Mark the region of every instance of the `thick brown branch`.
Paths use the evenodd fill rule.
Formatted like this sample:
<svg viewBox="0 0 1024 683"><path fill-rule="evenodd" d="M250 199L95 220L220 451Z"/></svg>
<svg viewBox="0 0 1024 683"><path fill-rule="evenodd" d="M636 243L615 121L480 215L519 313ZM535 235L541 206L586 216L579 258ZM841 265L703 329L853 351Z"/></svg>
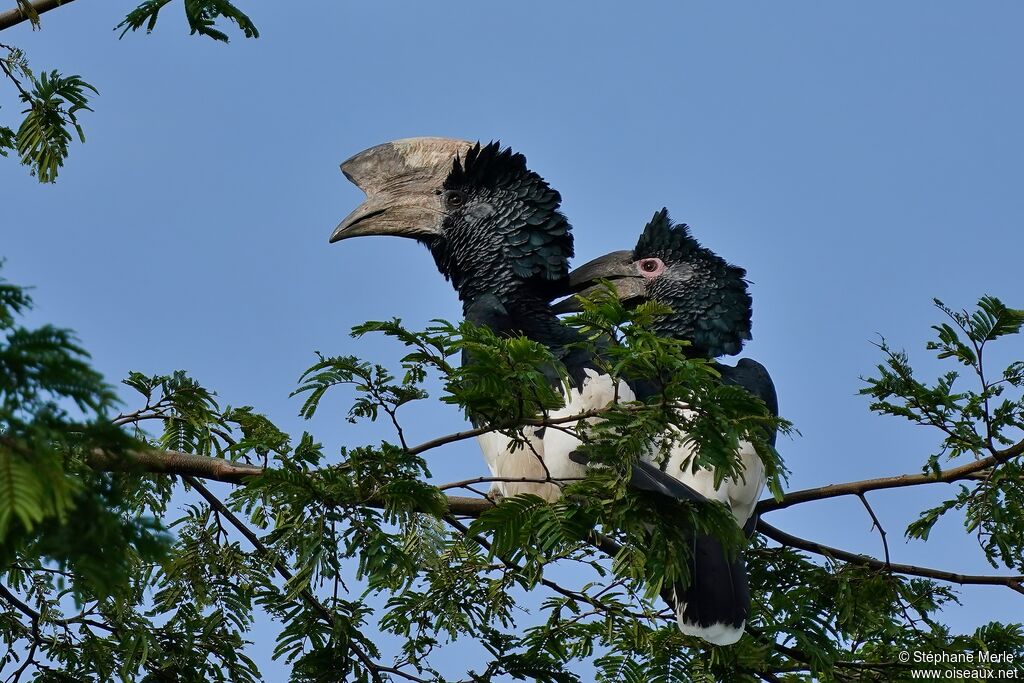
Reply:
<svg viewBox="0 0 1024 683"><path fill-rule="evenodd" d="M870 491L898 488L934 483L949 483L973 478L980 472L1008 461L1024 454L1024 440L1007 449L997 450L990 456L934 474L906 474L897 476L863 480L795 491L785 494L782 501L767 499L760 501L757 507L758 514L787 508L800 503L848 495L861 495Z"/></svg>
<svg viewBox="0 0 1024 683"><path fill-rule="evenodd" d="M448 512L452 515L458 517L478 517L487 510L494 507L495 503L485 498L454 496L446 496L448 504ZM377 507L377 504L371 503L372 506Z"/></svg>
<svg viewBox="0 0 1024 683"><path fill-rule="evenodd" d="M16 7L12 9L0 12L0 31L19 24L29 19L29 15L20 7ZM68 4L74 0L34 0L30 3L37 14L42 14L63 5Z"/></svg>
<svg viewBox="0 0 1024 683"><path fill-rule="evenodd" d="M171 451L157 451L131 452L121 456L95 451L89 457L89 466L102 471L140 471L219 481L234 484L242 484L247 478L260 475L265 471L263 467L234 462L225 459ZM449 514L465 517L477 517L495 504L483 498L456 496L447 496ZM372 507L383 507L383 503L369 500L368 505Z"/></svg>
<svg viewBox="0 0 1024 683"><path fill-rule="evenodd" d="M134 451L121 456L94 450L88 457L89 466L104 471L128 471L141 469L146 472L184 476L189 476L235 484L242 484L246 478L262 474L264 468L224 459L173 451L152 451Z"/></svg>
<svg viewBox="0 0 1024 683"><path fill-rule="evenodd" d="M784 532L762 521L758 523L757 531L783 545L835 559L876 569L907 575L923 577L963 585L1001 585L1006 586L1019 593L1024 594L1024 575L1011 576L968 575L912 565L889 563L866 555L862 555L814 542Z"/></svg>
<svg viewBox="0 0 1024 683"><path fill-rule="evenodd" d="M245 479L263 473L262 467L233 462L223 459L176 452L149 451L130 453L121 457L95 452L90 457L90 464L102 471L140 469L145 471L215 480L240 485ZM758 527L765 535L785 545L842 560L880 569L890 568L897 573L919 576L961 584L1005 585L1024 595L1024 576L973 576L908 565L894 564L805 540L783 532L762 521ZM944 472L940 479L924 475L898 477L849 483L788 494L781 508L801 502L842 495L859 495L864 491L950 480L954 477L962 478L984 467L983 460ZM485 498L448 495L448 514L461 517L477 517L495 505ZM1024 446L1020 445L999 453L1006 459L1019 455L1018 450L1024 450ZM610 544L604 547L599 538L597 545L614 557L617 547ZM372 507L383 507L383 502L370 500L366 504ZM802 496L801 500L790 503L790 496ZM914 479L914 483L891 484L895 481L904 481ZM817 496L808 495L816 490ZM257 539L253 534L249 541Z"/></svg>

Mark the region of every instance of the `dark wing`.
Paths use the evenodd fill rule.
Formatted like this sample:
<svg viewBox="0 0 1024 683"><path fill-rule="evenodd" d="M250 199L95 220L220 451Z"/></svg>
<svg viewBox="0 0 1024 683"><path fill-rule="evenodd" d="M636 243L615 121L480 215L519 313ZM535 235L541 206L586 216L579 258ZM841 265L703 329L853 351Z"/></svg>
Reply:
<svg viewBox="0 0 1024 683"><path fill-rule="evenodd" d="M740 386L763 401L772 415L777 417L779 413L777 393L773 382L766 368L758 362L748 358L739 359L737 366L717 365L725 383ZM772 430L768 441L774 446L776 441L776 431Z"/></svg>
<svg viewBox="0 0 1024 683"><path fill-rule="evenodd" d="M689 486L669 475L650 463L638 461L633 464L629 485L638 490L657 493L676 500L686 500L701 503L708 502L707 498ZM574 451L568 455L570 460L579 464L588 465L590 460L580 451Z"/></svg>
<svg viewBox="0 0 1024 683"><path fill-rule="evenodd" d="M695 502L707 502L707 498L679 480L664 472L652 464L644 461L638 461L633 464L630 485L639 490L657 493L679 500L687 500Z"/></svg>
<svg viewBox="0 0 1024 683"><path fill-rule="evenodd" d="M690 584L680 583L662 588L662 596L675 612L680 630L685 634L699 637L714 644L725 645L735 643L742 636L750 605L750 593L744 559L741 555L730 558L716 538L709 535L701 535L694 540L690 562Z"/></svg>

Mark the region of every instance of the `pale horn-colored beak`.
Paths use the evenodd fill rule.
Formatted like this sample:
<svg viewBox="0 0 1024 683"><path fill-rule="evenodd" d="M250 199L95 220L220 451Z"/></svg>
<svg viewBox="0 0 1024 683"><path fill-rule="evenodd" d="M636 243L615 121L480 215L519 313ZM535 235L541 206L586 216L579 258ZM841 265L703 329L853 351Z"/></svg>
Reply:
<svg viewBox="0 0 1024 683"><path fill-rule="evenodd" d="M591 298L603 290L600 280L608 281L614 288L619 299L625 303L631 303L647 297L644 277L639 274L634 263L633 252L629 250L610 253L594 259L570 272L570 290L578 293L552 305L555 314L576 313L582 311L581 298Z"/></svg>
<svg viewBox="0 0 1024 683"><path fill-rule="evenodd" d="M329 238L331 243L354 237L373 235L392 235L424 240L440 234L440 207L437 192L453 166L453 161L472 147L473 143L462 140L432 137L422 137L398 140L378 145L356 154L340 166L344 175L367 194L367 199L340 223Z"/></svg>

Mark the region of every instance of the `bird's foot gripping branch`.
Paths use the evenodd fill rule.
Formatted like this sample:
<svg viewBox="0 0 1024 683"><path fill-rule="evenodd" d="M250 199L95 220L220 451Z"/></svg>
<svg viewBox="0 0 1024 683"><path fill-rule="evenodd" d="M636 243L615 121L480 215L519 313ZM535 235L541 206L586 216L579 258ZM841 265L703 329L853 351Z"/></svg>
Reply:
<svg viewBox="0 0 1024 683"><path fill-rule="evenodd" d="M688 575L688 540L705 531L736 551L744 541L723 505L638 494L629 485L633 463L674 429L696 442L695 462L725 479L736 473L736 443L755 442L778 492L762 509L817 503L845 485L782 495L779 463L764 436L777 422L755 398L719 382L713 363L688 359L681 344L649 333L654 306L628 313L611 300L591 303L577 322L584 338L613 339L608 371L658 378L660 395L648 402L613 402L598 413L552 417L560 406L560 364L545 348L520 338L503 338L477 326L441 324L413 333L396 321L364 325L356 333L389 335L407 347L395 370L347 356L323 357L301 379L302 415L329 417L328 392L352 397L346 419L380 423L381 442L326 449L307 433L294 440L250 407L228 408L186 374L128 377L141 407L111 417L113 396L66 332L18 327L17 316L29 303L22 290L6 284L0 291L1 506L0 637L13 646L0 663L5 678L69 676L81 679L260 680L259 670L247 654L258 608L278 623L275 655L291 664L293 680L480 681L522 678L541 681L792 680L902 680L899 651L955 652L979 647L1021 654L1024 638L1018 625L992 624L960 636L945 629L939 608L955 599L949 581L1021 585L1014 577L973 577L867 557L801 539L767 526L744 549L753 599L745 636L735 646L715 647L681 634L659 594ZM958 443L967 465L937 461L909 485L885 479L848 483L844 494L863 496L874 489L957 480L976 493L961 506L994 562L1006 565L1022 535L1015 521L993 511L1016 492L1008 468L1019 467L1019 445L1021 364L954 399L914 378L905 357L887 350L880 377L869 385L880 410L927 422ZM537 429L564 430L580 438L589 467L581 480L562 482L557 501L523 494L496 505L484 496L493 476L436 485L427 464L459 453L463 442L496 429L529 453ZM1012 312L987 299L983 317L963 319L962 349L944 328L936 350L969 368L972 349L980 371L989 342L1020 331ZM471 430L417 441L405 421L428 393L489 420ZM439 648L471 640L481 645L463 672L440 671ZM189 505L176 514L168 504L178 485L194 491ZM85 417L55 408L77 402ZM453 357L466 351L473 362L457 367ZM233 489L217 491L208 481L229 482Z"/></svg>

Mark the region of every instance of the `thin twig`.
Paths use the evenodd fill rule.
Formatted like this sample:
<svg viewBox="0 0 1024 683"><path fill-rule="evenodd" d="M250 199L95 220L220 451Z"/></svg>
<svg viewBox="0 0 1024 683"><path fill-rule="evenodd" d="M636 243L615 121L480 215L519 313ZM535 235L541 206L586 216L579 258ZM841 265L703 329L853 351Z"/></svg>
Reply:
<svg viewBox="0 0 1024 683"><path fill-rule="evenodd" d="M588 604L604 613L609 613L608 607L584 592L568 589L549 579L541 577L539 582L548 588L570 599ZM492 551L491 543L479 535L473 535L467 527L450 515L444 515L444 521L467 537L475 541L488 551ZM663 619L668 622L673 622L675 618L663 617L659 614L637 614L626 610L622 615L639 620L658 620ZM495 554L497 558L508 568L514 571L522 570L517 564Z"/></svg>
<svg viewBox="0 0 1024 683"><path fill-rule="evenodd" d="M872 530L877 529L880 535L883 547L885 562L887 568L891 568L891 561L888 543L887 542L887 535L878 518L862 492L858 496L872 520Z"/></svg>
<svg viewBox="0 0 1024 683"><path fill-rule="evenodd" d="M936 474L906 474L890 477L862 480L807 489L786 493L781 500L767 499L760 501L756 509L759 514L787 508L800 503L848 495L858 495L871 491L906 487L934 483L948 483L968 479L974 479L976 474L1024 454L1024 440L1008 448L993 451L992 455L961 466L952 468Z"/></svg>
<svg viewBox="0 0 1024 683"><path fill-rule="evenodd" d="M20 80L13 72L5 59L0 59L0 69L9 80L13 83L20 94L23 101L28 102L32 102L32 95L25 89ZM6 49L12 56L17 50L12 46L0 43L0 49Z"/></svg>
<svg viewBox="0 0 1024 683"><path fill-rule="evenodd" d="M572 415L554 418L536 418L522 419L513 424L501 425L492 425L461 431L426 441L409 449L408 454L415 455L451 443L475 437L483 434L526 426L548 427L582 420L593 417L597 417L608 412L612 409L607 407L582 412ZM619 410L640 410L652 407L644 404L624 405L614 406Z"/></svg>
<svg viewBox="0 0 1024 683"><path fill-rule="evenodd" d="M912 565L888 563L866 555L861 555L808 540L789 534L761 521L756 528L759 532L783 545L854 564L881 570L888 570L894 573L923 577L963 585L1002 585L1024 595L1024 575L1003 576L983 575L968 575Z"/></svg>
<svg viewBox="0 0 1024 683"><path fill-rule="evenodd" d="M209 503L212 508L224 516L253 546L261 555L271 560L276 571L286 582L291 581L294 575L283 562L260 540L258 536L221 501L195 477L188 476L183 479L191 486ZM360 647L355 639L350 639L348 645L364 665L375 683L384 683L380 673L380 666ZM335 623L335 615L306 587L300 593L305 600L324 617L328 624L333 627Z"/></svg>
<svg viewBox="0 0 1024 683"><path fill-rule="evenodd" d="M574 477L557 479L549 478L507 477L478 477L449 483L436 487L440 490L448 490L454 488L467 488L472 485L477 484L495 482L536 483L553 483L557 484L563 482L581 481L583 477Z"/></svg>

